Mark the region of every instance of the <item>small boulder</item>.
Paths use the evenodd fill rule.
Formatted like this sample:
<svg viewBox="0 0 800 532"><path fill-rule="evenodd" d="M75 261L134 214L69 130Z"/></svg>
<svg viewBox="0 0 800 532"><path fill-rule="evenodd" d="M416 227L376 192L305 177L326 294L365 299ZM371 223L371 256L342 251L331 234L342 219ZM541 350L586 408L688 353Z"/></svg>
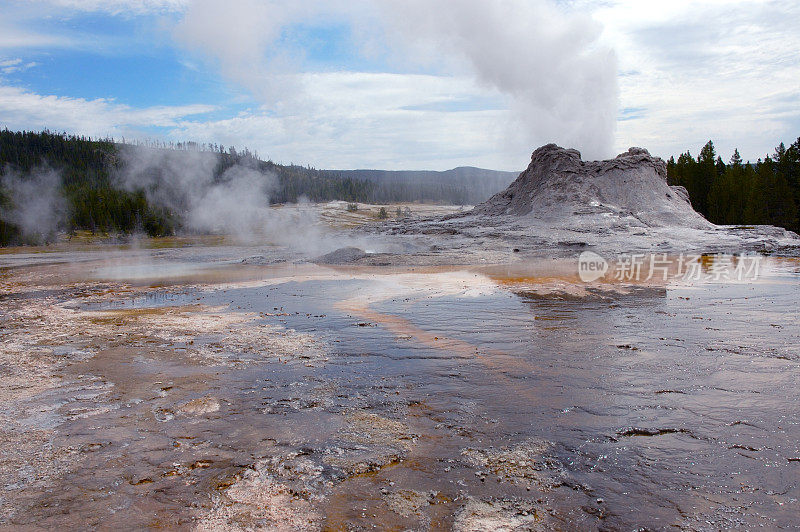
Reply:
<svg viewBox="0 0 800 532"><path fill-rule="evenodd" d="M367 253L362 249L354 247L343 247L312 260L315 264L330 264L334 265L339 264L346 264L355 262L367 256Z"/></svg>

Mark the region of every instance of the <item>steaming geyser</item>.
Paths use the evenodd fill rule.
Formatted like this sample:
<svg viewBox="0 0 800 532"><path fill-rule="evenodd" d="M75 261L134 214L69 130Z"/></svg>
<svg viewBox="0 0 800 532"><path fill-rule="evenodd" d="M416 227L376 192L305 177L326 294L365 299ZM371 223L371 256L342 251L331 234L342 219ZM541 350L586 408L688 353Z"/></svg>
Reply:
<svg viewBox="0 0 800 532"><path fill-rule="evenodd" d="M430 254L418 260L503 262L512 250L522 252L520 256L572 256L575 247L590 248L612 254L657 252L728 253L777 253L793 255L800 253L800 237L789 230L772 226L719 226L711 223L693 209L685 188L667 184L666 163L643 148L632 148L613 159L601 161L583 161L578 151L548 144L534 151L529 165L508 188L468 212L435 219L405 220L389 230L393 233L430 235L435 241Z"/></svg>
<svg viewBox="0 0 800 532"><path fill-rule="evenodd" d="M599 222L625 221L650 227L669 226L680 226L698 229L710 229L715 227L692 208L685 187L667 185L666 163L661 159L653 156L644 148L633 148L611 160L599 161L582 161L579 151L548 144L533 151L531 163L509 187L475 208L472 213L486 215L513 215L556 222L583 220L594 225L607 225Z"/></svg>

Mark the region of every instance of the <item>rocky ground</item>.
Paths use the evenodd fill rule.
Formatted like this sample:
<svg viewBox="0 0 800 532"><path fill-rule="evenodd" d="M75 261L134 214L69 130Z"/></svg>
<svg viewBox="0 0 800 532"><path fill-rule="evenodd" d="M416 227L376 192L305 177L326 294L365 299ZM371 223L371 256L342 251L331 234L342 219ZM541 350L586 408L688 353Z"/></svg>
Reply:
<svg viewBox="0 0 800 532"><path fill-rule="evenodd" d="M303 247L202 238L62 244L48 248L7 250L0 257L0 527L158 527L206 530L437 529L472 530L539 530L641 523L628 506L628 481L651 513L648 527L663 518L674 526L697 529L790 522L797 487L790 478L797 459L794 414L784 405L796 367L791 319L781 293L747 292L758 309L731 305L747 286L726 300L669 298L664 284L583 283L577 279L576 256L588 250L610 257L627 253L753 253L800 257L800 237L773 227L718 227L693 212L682 191L666 185L661 161L638 149L607 162L582 162L579 153L548 145L534 153L531 165L510 188L475 208L406 205L387 220L377 219L378 206L331 204L299 207L315 229ZM709 469L697 472L681 459L696 454ZM791 277L794 261L779 266ZM670 482L669 500L658 490ZM650 382L656 373L671 382ZM720 456L731 470L720 472ZM509 337L498 331L516 327Z"/></svg>
<svg viewBox="0 0 800 532"><path fill-rule="evenodd" d="M431 239L428 249L420 247L414 252L420 262L517 262L526 258L569 257L587 249L608 256L633 253L758 253L791 256L800 255L800 236L784 229L770 226L715 226L692 209L685 189L667 185L665 163L641 148L634 148L612 160L584 162L577 151L547 145L535 151L529 167L507 189L472 209L444 216L392 221L382 226L369 226L374 231L397 236L425 235ZM372 264L382 258L361 259Z"/></svg>

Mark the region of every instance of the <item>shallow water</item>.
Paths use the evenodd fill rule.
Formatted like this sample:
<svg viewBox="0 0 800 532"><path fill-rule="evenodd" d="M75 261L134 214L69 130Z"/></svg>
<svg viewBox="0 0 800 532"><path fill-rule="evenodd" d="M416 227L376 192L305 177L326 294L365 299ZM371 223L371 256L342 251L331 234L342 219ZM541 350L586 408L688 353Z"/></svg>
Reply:
<svg viewBox="0 0 800 532"><path fill-rule="evenodd" d="M79 337L97 336L88 348L52 338L52 353L70 361L50 369L63 383L25 399L26 411L49 412L47 419L31 416L29 426L48 431L49 462L64 454L73 462L45 475L38 469L4 481L1 524L80 527L278 526L310 515L309 528L441 529L498 526L562 528L797 528L800 514L800 333L795 306L800 299L798 263L776 260L767 264L758 282L678 284L638 287L579 296L530 288L564 281L564 276L541 276L550 266L532 265L528 273L496 267L420 268L326 268L310 265L249 267L215 263L207 268L175 262L161 277L158 269L115 269L102 261L68 274L83 289L108 282L153 285L111 297L83 298L72 292L51 295L57 303L91 318ZM321 355L293 358L293 350L264 352L255 341L220 340L217 329L191 329L195 309L213 309L219 315L248 316L247 328L225 327L244 337L268 326L314 343ZM261 515L230 487L251 485L251 496L273 481L281 484L287 516ZM174 311L191 317L173 337L151 331ZM194 353L213 348L216 358L200 361ZM26 273L21 268L5 273L12 278ZM92 332L108 325L117 334ZM19 292L37 298L34 288Z"/></svg>

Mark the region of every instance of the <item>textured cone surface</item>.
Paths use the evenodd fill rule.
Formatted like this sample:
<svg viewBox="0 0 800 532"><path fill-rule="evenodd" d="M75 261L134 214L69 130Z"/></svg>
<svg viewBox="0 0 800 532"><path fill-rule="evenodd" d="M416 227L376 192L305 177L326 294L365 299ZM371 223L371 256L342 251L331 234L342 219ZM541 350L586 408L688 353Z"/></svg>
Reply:
<svg viewBox="0 0 800 532"><path fill-rule="evenodd" d="M487 216L510 215L553 221L602 216L618 218L632 217L648 226L678 226L706 229L714 226L692 208L685 189L668 185L666 179L666 164L662 159L651 156L646 149L632 148L613 159L602 161L582 161L580 153L573 149L565 149L549 143L533 152L530 164L509 187L475 208L473 213Z"/></svg>

